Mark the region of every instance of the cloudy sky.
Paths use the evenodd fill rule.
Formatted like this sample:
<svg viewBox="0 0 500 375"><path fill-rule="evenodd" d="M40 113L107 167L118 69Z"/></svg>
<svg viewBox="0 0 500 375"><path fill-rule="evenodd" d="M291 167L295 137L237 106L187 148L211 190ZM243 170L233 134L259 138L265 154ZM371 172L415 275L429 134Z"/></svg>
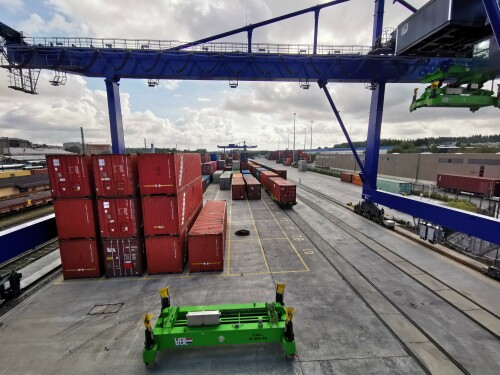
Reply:
<svg viewBox="0 0 500 375"><path fill-rule="evenodd" d="M305 128L307 126L307 149L310 144L310 125L313 120L313 147L329 146L345 141L323 93L315 84L308 90L300 89L298 83L264 83L240 82L236 89L231 89L226 81L214 82L162 81L157 88L148 88L144 80L122 80L120 85L126 146L142 146L144 137L158 147L203 148L214 150L217 145L246 141L263 149L276 149L293 143L293 112L297 113L296 124L296 148L303 148ZM70 36L191 41L321 3L326 0L169 0L140 2L133 0L110 1L98 0L0 0L0 21L31 36ZM48 82L54 75L48 71L41 73L36 97L9 89L7 70L0 73L0 136L27 138L38 143L61 144L68 141L79 141L79 127L84 126L87 141L97 143L110 142L105 86L102 79L69 76L65 87L53 87ZM424 85L391 84L387 86L382 134L386 138L412 138L416 137L499 133L498 109L486 108L473 114L466 109L421 109L412 113L408 111L414 86L424 89ZM374 0L353 0L321 11L318 43L332 45L370 45ZM329 88L353 140L365 140L369 110L370 92L361 84L331 84ZM313 44L313 15L309 14L254 31L253 42ZM404 7L386 0L385 26L394 27L411 14ZM245 42L246 35L230 37L231 41ZM420 7L426 0L410 0L414 6Z"/></svg>

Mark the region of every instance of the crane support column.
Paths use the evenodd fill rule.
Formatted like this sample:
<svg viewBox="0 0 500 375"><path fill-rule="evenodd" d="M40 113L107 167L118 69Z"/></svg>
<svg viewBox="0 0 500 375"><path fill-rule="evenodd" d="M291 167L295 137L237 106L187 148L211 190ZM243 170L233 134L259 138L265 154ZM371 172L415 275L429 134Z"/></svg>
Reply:
<svg viewBox="0 0 500 375"><path fill-rule="evenodd" d="M113 154L121 154L125 153L125 143L124 138L123 125L119 92L119 79L113 78L112 79L106 78L105 80L106 86L108 106L109 113L112 148Z"/></svg>
<svg viewBox="0 0 500 375"><path fill-rule="evenodd" d="M496 39L497 43L500 49L500 5L498 0L483 0L483 3Z"/></svg>
<svg viewBox="0 0 500 375"><path fill-rule="evenodd" d="M372 92L367 139L365 158L365 166L364 187L372 189L376 189L380 143L380 139L382 120L385 91L385 83L378 83Z"/></svg>

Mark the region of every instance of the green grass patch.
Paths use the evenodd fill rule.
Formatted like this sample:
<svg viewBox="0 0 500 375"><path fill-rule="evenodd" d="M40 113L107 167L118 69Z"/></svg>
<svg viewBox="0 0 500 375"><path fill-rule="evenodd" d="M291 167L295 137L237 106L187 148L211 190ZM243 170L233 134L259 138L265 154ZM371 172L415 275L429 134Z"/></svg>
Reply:
<svg viewBox="0 0 500 375"><path fill-rule="evenodd" d="M447 206L450 207L467 211L473 212L477 212L478 206L475 204L466 200L451 200L446 203Z"/></svg>

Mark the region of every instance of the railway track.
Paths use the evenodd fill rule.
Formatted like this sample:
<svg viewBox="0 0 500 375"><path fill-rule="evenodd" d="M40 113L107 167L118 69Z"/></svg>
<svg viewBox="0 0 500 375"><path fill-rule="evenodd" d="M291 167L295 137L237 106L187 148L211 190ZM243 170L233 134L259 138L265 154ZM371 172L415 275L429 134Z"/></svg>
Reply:
<svg viewBox="0 0 500 375"><path fill-rule="evenodd" d="M439 248L408 233L404 230L398 229L396 228L395 232L404 237L427 248L459 263L485 275L487 274L487 267L476 264L478 262L472 262L465 259L459 255L455 255L452 250L448 251ZM325 194L306 186L299 184L295 181L289 179L289 181L296 183L298 187L322 199L326 200L342 207L352 212L354 211L343 202L335 199ZM371 223L371 220L366 219Z"/></svg>
<svg viewBox="0 0 500 375"><path fill-rule="evenodd" d="M452 373L461 372L466 374L473 373L465 367L461 358L442 346L443 340L437 339L414 319L407 311L392 300L390 294L380 288L368 277L361 272L357 264L344 257L337 251L315 230L308 224L294 211L285 211L290 220L302 230L307 238L315 245L321 255L344 279L373 312L389 329L422 366L429 373L445 373L447 368L435 367L441 356L448 361L448 369ZM318 205L302 195L298 195L301 202L308 206L322 216L332 224L343 230L360 242L369 249L375 252L391 265L397 268L425 288L429 292L450 305L457 311L477 325L486 332L498 340L499 336L498 323L499 316L441 280L438 280L414 264L405 260L418 270L422 271L427 279L440 282L453 292L465 299L483 312L489 315L488 319L476 319L467 311L458 306L456 300L447 298L435 290L436 288L429 287L429 283L422 282L422 277L416 278L398 265L396 261L391 261L391 257L399 256L378 241L368 237L358 230L330 214ZM358 273L360 277L384 299L391 304L409 325L416 329L425 337L438 353L434 353L435 359L431 360L422 356L414 347L412 342L406 342L405 338L398 337L399 333L390 322L385 321L388 314L381 314L372 307L373 302L366 299L362 289L358 292L359 282L351 283L348 274L343 274L342 269L336 261L347 264ZM332 251L336 254L332 257L327 255ZM380 254L391 254L389 258Z"/></svg>
<svg viewBox="0 0 500 375"><path fill-rule="evenodd" d="M369 237L343 221L339 220L315 203L303 196L298 194L301 201L320 214L331 223L344 231L361 243L369 249L376 253L385 260L428 289L451 305L455 307L497 338L500 339L500 333L498 329L498 324L495 320L499 320L500 316L496 313L485 307L442 280L435 277L414 263L408 260L403 258L395 252L375 239ZM431 288L429 288L429 284L439 282L440 283L473 305L475 309L483 310L492 320L486 320L480 321L468 315L467 311L463 311L454 299L444 297ZM396 261L390 259L403 259L415 269L428 276L431 282L424 283L409 272ZM322 199L322 193L317 194L311 193ZM389 253L385 256L381 255L383 253ZM314 189L308 189L314 192Z"/></svg>
<svg viewBox="0 0 500 375"><path fill-rule="evenodd" d="M24 253L1 264L0 265L0 275L6 274L14 270L18 271L39 259L57 250L59 246L57 237L40 245L35 248Z"/></svg>

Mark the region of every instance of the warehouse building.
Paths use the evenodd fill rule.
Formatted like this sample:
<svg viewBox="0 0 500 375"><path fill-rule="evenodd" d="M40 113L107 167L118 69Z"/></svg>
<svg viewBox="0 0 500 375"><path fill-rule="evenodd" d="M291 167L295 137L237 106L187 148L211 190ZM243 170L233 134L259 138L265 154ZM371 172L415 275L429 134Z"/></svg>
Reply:
<svg viewBox="0 0 500 375"><path fill-rule="evenodd" d="M437 174L441 173L493 178L500 178L500 154L481 154L483 153L466 154L454 153L456 154L409 153L405 154L385 154L379 156L378 170L378 174L382 176L394 177L412 182L434 184L436 183ZM316 157L316 165L318 166L341 170L359 172L360 170L352 154L318 154ZM364 155L360 155L361 160L364 162Z"/></svg>
<svg viewBox="0 0 500 375"><path fill-rule="evenodd" d="M42 174L40 175L18 176L14 177L2 178L0 180L0 197L6 197L22 193L31 192L36 192L50 189L49 179L47 174Z"/></svg>

